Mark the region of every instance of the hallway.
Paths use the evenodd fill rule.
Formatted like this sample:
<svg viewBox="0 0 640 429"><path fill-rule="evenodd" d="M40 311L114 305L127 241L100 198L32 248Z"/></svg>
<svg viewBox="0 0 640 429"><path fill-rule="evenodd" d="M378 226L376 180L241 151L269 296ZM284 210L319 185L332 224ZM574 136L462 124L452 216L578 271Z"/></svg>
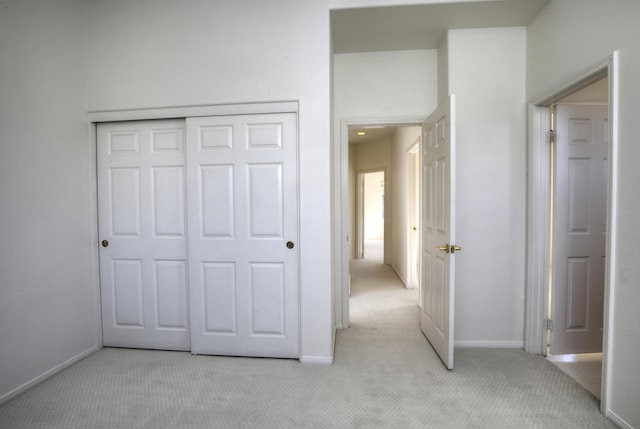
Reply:
<svg viewBox="0 0 640 429"><path fill-rule="evenodd" d="M365 245L365 259L354 259L350 261L351 279L350 312L350 327L374 327L382 328L383 326L419 330L418 289L406 289L391 267L382 263L383 258L382 251L383 245L381 240L366 240Z"/></svg>

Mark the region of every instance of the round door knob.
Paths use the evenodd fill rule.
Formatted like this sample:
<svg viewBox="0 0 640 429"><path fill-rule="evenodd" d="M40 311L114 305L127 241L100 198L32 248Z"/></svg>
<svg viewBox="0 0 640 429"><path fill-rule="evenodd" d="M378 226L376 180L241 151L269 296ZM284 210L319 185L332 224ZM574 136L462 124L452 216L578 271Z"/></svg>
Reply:
<svg viewBox="0 0 640 429"><path fill-rule="evenodd" d="M286 244L286 246L289 250L290 249L294 248L294 243L292 241L288 241Z"/></svg>
<svg viewBox="0 0 640 429"><path fill-rule="evenodd" d="M108 240L103 240L101 243L103 247L108 247L109 243Z"/></svg>

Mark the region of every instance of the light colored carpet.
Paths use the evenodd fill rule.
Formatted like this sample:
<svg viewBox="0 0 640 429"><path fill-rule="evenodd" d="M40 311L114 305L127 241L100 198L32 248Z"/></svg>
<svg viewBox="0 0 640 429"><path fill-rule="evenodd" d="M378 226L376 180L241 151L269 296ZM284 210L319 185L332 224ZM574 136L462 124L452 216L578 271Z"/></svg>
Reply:
<svg viewBox="0 0 640 429"><path fill-rule="evenodd" d="M349 330L338 331L334 366L303 365L291 360L259 359L193 356L188 353L119 349L104 349L0 407L0 428L8 428L329 428L600 428L615 427L600 414L595 398L544 358L515 350L456 350L455 370L447 371L419 331L415 290L405 290L388 267L366 260L353 262L352 323Z"/></svg>

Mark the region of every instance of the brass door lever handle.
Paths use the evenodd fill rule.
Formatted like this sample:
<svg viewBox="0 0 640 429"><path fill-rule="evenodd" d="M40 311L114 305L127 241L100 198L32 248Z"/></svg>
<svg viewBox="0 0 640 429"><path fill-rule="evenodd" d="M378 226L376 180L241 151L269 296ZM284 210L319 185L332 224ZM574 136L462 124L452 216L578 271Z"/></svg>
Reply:
<svg viewBox="0 0 640 429"><path fill-rule="evenodd" d="M453 245L446 244L442 246L436 244L436 249L442 251L453 254L457 251L461 250L461 246Z"/></svg>
<svg viewBox="0 0 640 429"><path fill-rule="evenodd" d="M436 245L436 249L444 252L449 253L449 244L445 244L444 246Z"/></svg>

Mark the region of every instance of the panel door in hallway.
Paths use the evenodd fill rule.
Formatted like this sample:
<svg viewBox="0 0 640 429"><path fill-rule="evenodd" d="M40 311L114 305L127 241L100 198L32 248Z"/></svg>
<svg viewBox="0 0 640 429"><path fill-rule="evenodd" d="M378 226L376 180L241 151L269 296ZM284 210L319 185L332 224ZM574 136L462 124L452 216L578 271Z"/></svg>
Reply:
<svg viewBox="0 0 640 429"><path fill-rule="evenodd" d="M421 251L422 255L421 274L421 329L448 369L452 369L454 362L454 267L456 247L454 243L455 237L455 185L453 181L455 175L454 97L450 96L449 100L434 111L423 123L422 155L422 232Z"/></svg>
<svg viewBox="0 0 640 429"><path fill-rule="evenodd" d="M555 145L553 222L552 309L551 354L562 354L602 352L606 232L606 196L608 169L607 163L608 151L608 107L604 105L557 105L556 110L557 141Z"/></svg>
<svg viewBox="0 0 640 429"><path fill-rule="evenodd" d="M187 151L189 226L189 267L191 314L191 343L193 353L272 357L298 357L299 330L297 183L297 131L295 114L269 114L244 116L187 118Z"/></svg>
<svg viewBox="0 0 640 429"><path fill-rule="evenodd" d="M104 346L112 346L177 350L190 350L188 313L184 129L184 120L166 120L111 123L99 124L97 128L97 158L100 253L100 269Z"/></svg>

